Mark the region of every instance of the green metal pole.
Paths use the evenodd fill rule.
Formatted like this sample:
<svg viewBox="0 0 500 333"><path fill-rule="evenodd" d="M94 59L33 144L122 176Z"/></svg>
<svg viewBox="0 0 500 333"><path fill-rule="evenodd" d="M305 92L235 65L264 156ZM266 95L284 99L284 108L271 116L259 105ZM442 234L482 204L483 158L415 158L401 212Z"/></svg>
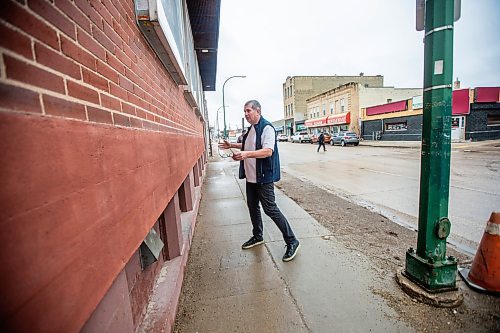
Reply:
<svg viewBox="0 0 500 333"><path fill-rule="evenodd" d="M448 218L448 209L451 147L452 86L453 64L453 44L454 0L426 0L424 63L423 123L421 159L420 194L417 248L416 252L411 248L407 251L405 273L409 278L429 291L436 292L456 289L455 283L457 268L456 258L446 256L446 239L449 235L451 224Z"/></svg>

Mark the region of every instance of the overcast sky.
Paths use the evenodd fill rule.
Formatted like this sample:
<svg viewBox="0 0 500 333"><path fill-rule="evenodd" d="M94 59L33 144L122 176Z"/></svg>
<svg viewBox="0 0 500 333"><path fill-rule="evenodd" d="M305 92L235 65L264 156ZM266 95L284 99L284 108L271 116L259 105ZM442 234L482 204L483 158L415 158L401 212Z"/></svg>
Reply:
<svg viewBox="0 0 500 333"><path fill-rule="evenodd" d="M210 122L215 125L216 111L222 104L222 85L227 78L234 75L246 75L246 78L233 78L226 83L224 91L226 108L226 123L232 128L241 127L244 101L255 98L261 102L263 115L270 121L283 119L282 85L288 76L298 76L359 75L360 71L367 75L384 75L384 85L399 88L421 87L423 80L423 33L415 30L415 0L251 0L221 0L216 92L206 92ZM454 79L458 76L462 87L500 86L500 0L462 0L462 17L455 23L454 36ZM223 113L221 108L219 112L219 125L223 130Z"/></svg>

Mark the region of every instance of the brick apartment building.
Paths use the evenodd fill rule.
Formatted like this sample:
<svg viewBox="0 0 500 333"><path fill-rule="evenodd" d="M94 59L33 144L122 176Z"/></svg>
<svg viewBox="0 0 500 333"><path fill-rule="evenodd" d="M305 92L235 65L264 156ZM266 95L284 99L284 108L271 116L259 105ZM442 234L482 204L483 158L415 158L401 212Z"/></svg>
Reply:
<svg viewBox="0 0 500 333"><path fill-rule="evenodd" d="M174 319L197 209L206 158L206 106L203 91L215 89L220 0L177 0L158 2L173 5L166 14L164 8L147 8L153 1L99 0L5 0L0 5L0 143L1 148L0 233L0 330L4 332L99 332L170 331ZM156 307L147 307L152 300Z"/></svg>

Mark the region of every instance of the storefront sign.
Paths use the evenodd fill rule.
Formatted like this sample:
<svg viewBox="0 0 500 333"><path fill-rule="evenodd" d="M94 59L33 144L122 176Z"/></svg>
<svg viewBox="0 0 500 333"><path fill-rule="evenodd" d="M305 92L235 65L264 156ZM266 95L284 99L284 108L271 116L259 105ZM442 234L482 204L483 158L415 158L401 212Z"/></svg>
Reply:
<svg viewBox="0 0 500 333"><path fill-rule="evenodd" d="M328 117L327 124L330 125L346 124L350 123L350 112L349 112L341 114L335 115L333 115Z"/></svg>
<svg viewBox="0 0 500 333"><path fill-rule="evenodd" d="M412 106L413 110L418 109L424 108L423 107L423 96L419 95L421 96L416 96L412 98Z"/></svg>
<svg viewBox="0 0 500 333"><path fill-rule="evenodd" d="M305 122L305 126L309 128L310 127L317 127L321 126L326 125L328 117L324 117L322 118L312 119L308 120Z"/></svg>
<svg viewBox="0 0 500 333"><path fill-rule="evenodd" d="M386 130L389 131L403 131L407 130L407 122L398 122L396 123L386 123Z"/></svg>

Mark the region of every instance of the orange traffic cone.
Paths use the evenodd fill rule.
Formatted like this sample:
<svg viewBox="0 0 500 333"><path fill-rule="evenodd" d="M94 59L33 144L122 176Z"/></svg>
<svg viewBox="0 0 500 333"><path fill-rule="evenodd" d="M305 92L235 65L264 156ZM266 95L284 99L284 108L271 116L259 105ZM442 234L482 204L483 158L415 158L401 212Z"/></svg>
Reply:
<svg viewBox="0 0 500 333"><path fill-rule="evenodd" d="M465 281L471 288L495 294L500 293L500 212L493 212L491 215L473 261L470 271L467 269L460 270L460 274Z"/></svg>

